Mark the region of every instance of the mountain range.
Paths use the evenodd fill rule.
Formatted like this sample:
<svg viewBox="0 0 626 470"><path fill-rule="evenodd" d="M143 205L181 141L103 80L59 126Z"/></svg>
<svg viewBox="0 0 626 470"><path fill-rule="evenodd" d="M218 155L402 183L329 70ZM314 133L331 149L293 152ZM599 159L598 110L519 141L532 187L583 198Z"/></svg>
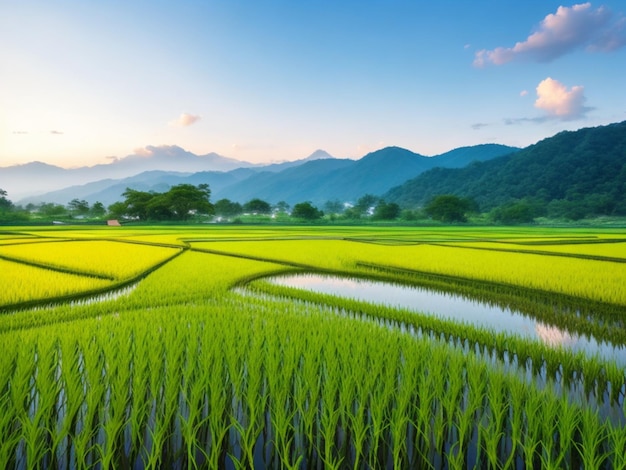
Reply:
<svg viewBox="0 0 626 470"><path fill-rule="evenodd" d="M148 147L144 155L132 155L105 165L72 169L65 169L37 162L0 169L0 187L8 192L11 199L19 204L46 202L65 204L77 197L92 204L98 200L107 206L123 199L122 193L128 188L143 191L165 192L175 184L209 184L212 202L225 198L242 203L258 197L272 204L284 201L291 205L307 200L319 206L328 201L353 202L365 194L375 195L408 208L421 207L438 194L452 194L473 199L483 212L518 205L513 212L555 217L576 218L598 215L626 215L626 121L603 126L562 132L522 149L493 144L459 148L437 156L427 157L399 147L387 147L368 154L356 160L336 158L321 150L301 160L265 165L256 165L212 154L197 156L178 147ZM32 195L19 199L14 196L28 192Z"/></svg>
<svg viewBox="0 0 626 470"><path fill-rule="evenodd" d="M107 179L122 179L148 171L183 172L190 173L209 170L218 171L228 171L239 168L251 168L255 166L251 163L221 156L215 153L198 156L177 146L148 146L137 153L121 158L113 158L110 163L67 169L37 161L8 167L0 167L0 186L16 198L41 194L73 185L80 185Z"/></svg>
<svg viewBox="0 0 626 470"><path fill-rule="evenodd" d="M128 188L144 191L164 191L173 185L185 183L197 185L203 183L209 184L213 201L225 198L242 203L257 197L274 204L281 201L293 204L304 201L321 204L329 200L354 201L365 193L380 194L433 167L461 168L473 161L485 161L520 149L494 144L476 146L459 148L437 156L428 157L397 147L388 147L368 154L357 160L336 158L321 149L306 158L295 161L262 165L241 162L214 154L197 156L178 147L148 147L149 156L132 155L108 164L74 169L65 169L37 162L0 169L0 187L7 190L12 197L23 195L17 202L21 204L44 202L66 204L74 198L83 199L92 204L98 200L106 205L123 199L122 193ZM202 167L206 171L191 171ZM110 175L128 175L116 178Z"/></svg>

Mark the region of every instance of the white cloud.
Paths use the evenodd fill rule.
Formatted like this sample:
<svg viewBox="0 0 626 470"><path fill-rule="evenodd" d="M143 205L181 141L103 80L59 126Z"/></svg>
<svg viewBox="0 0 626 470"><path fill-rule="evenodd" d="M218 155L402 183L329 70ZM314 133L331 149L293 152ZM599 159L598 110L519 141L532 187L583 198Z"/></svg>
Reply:
<svg viewBox="0 0 626 470"><path fill-rule="evenodd" d="M191 125L195 123L201 119L201 116L189 114L190 113L182 113L177 119L169 122L169 125L173 127L186 127Z"/></svg>
<svg viewBox="0 0 626 470"><path fill-rule="evenodd" d="M520 92L520 96L523 97L528 95L528 91L527 90L523 90Z"/></svg>
<svg viewBox="0 0 626 470"><path fill-rule="evenodd" d="M616 15L603 6L593 9L590 2L569 7L560 6L554 14L547 15L541 22L538 29L525 40L517 43L511 48L499 47L492 50L482 49L475 54L474 66L480 67L490 64L500 65L518 59L523 59L541 62L548 62L579 48L585 48L589 51L611 51L623 47L626 43L626 19L621 15Z"/></svg>
<svg viewBox="0 0 626 470"><path fill-rule="evenodd" d="M153 155L153 151L148 147L142 147L134 149L133 154L139 156L145 157L149 157Z"/></svg>
<svg viewBox="0 0 626 470"><path fill-rule="evenodd" d="M565 120L571 120L583 117L590 109L584 106L585 99L583 86L574 86L568 90L566 86L558 81L549 77L540 82L536 88L537 96L534 106L545 111L549 116Z"/></svg>

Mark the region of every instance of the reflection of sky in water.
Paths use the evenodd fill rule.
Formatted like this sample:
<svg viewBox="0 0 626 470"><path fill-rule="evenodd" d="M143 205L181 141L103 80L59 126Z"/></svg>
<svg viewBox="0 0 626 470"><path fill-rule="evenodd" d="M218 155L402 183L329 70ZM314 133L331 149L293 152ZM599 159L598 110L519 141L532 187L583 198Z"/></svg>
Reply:
<svg viewBox="0 0 626 470"><path fill-rule="evenodd" d="M516 333L527 338L538 339L554 347L560 346L573 351L585 351L590 354L597 354L605 358L615 359L621 364L626 364L626 350L622 347L617 348L605 343L598 344L596 340L572 335L553 326L546 325L520 313L456 295L438 292L418 287L410 287L366 280L360 280L309 274L311 275L296 275L272 278L271 281L277 284L364 301L413 310L492 329L498 332Z"/></svg>

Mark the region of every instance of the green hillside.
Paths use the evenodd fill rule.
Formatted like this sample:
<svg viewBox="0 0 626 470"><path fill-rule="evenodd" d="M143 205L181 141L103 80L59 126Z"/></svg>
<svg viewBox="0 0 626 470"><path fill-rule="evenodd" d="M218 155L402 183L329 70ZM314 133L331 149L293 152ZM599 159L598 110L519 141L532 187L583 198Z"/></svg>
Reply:
<svg viewBox="0 0 626 470"><path fill-rule="evenodd" d="M563 132L517 152L484 162L475 162L463 168L457 169L434 168L390 190L384 197L405 207L421 207L438 194L452 194L473 199L483 211L523 202L533 206L550 215L576 219L587 216L604 215L626 215L626 121L606 126Z"/></svg>

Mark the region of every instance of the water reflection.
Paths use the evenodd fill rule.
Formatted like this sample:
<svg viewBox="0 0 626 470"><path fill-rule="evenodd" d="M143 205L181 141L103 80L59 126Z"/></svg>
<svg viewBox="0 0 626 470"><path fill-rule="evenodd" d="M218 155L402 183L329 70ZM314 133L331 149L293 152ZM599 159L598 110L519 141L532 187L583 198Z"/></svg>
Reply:
<svg viewBox="0 0 626 470"><path fill-rule="evenodd" d="M100 294L95 296L91 296L74 300L70 302L70 306L78 306L89 305L93 304L117 299L121 297L126 296L133 292L139 284L139 281L134 283L126 286L119 289L114 290Z"/></svg>
<svg viewBox="0 0 626 470"><path fill-rule="evenodd" d="M497 306L456 294L444 293L420 287L403 285L367 280L315 274L296 274L287 276L277 276L267 280L276 284L327 294L435 315L441 318L453 320L491 329L497 332L515 333L527 338L539 340L553 347L560 346L573 352L582 351L589 355L598 355L605 359L615 360L619 365L626 365L626 348L566 332L554 326L543 323L519 311Z"/></svg>

